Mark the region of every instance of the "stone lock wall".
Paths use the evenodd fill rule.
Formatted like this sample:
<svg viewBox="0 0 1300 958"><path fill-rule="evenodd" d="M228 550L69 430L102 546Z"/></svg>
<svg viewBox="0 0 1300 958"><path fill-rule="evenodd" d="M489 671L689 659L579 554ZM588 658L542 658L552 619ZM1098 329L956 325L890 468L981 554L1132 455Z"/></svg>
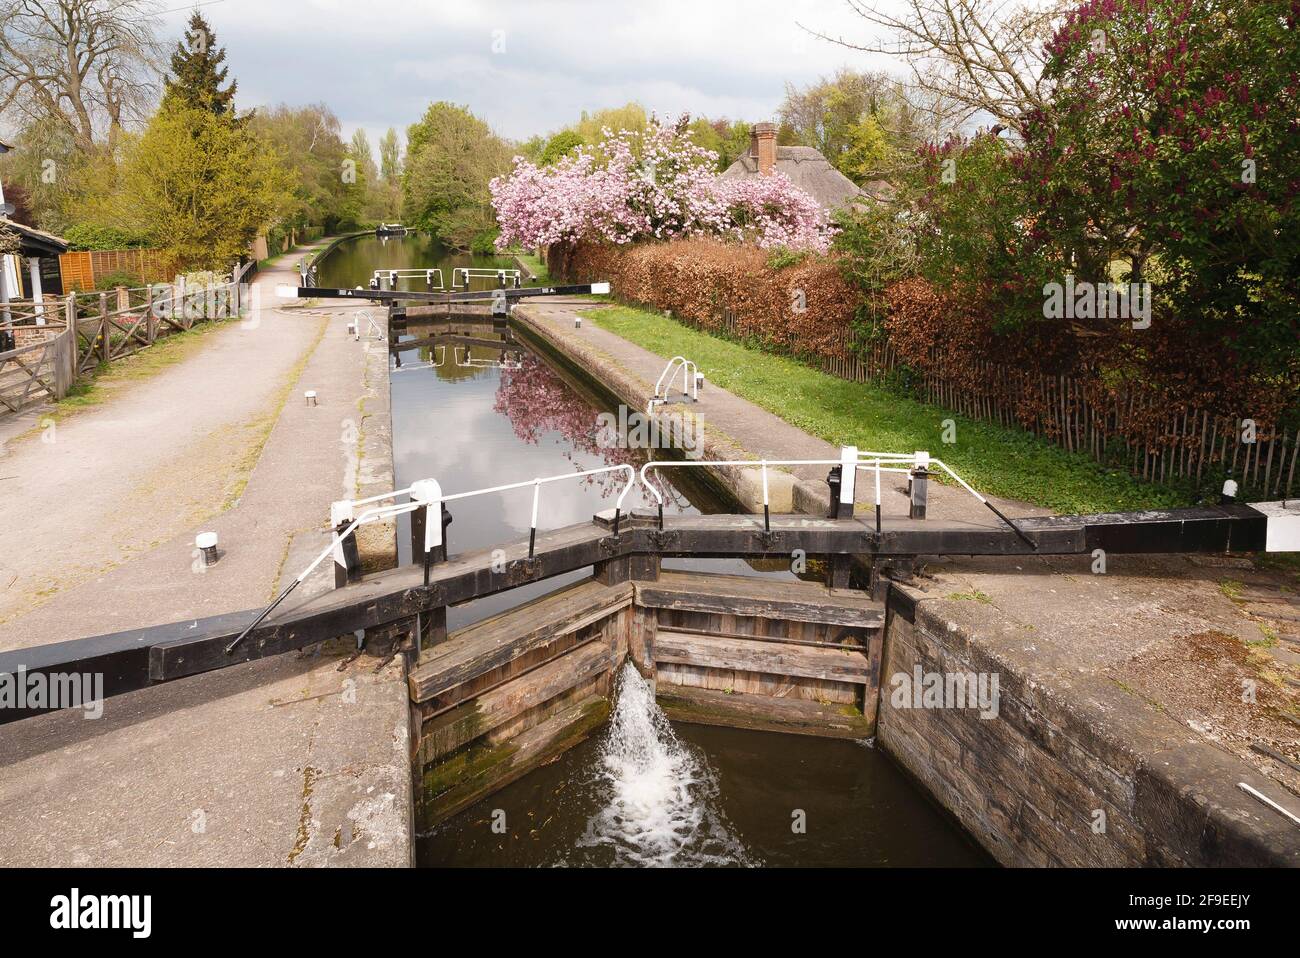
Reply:
<svg viewBox="0 0 1300 958"><path fill-rule="evenodd" d="M1012 866L1300 866L1300 834L1280 817L1256 807L1236 786L1243 781L1263 790L1270 786L1254 770L1099 677L1083 676L1073 682L1054 677L1049 683L1036 679L1031 645L1019 662L1014 652L1027 644L1004 643L945 618L941 603L895 586L887 620L877 744L889 751L1002 864ZM901 708L892 699L895 674L913 675L918 664L924 672L997 673L1000 682L997 717L982 719L977 708Z"/></svg>

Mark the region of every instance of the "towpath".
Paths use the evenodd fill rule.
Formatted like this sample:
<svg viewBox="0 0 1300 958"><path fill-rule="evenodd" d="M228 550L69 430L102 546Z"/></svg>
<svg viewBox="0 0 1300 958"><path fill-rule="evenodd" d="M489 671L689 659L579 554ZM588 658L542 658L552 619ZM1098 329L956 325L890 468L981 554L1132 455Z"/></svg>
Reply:
<svg viewBox="0 0 1300 958"><path fill-rule="evenodd" d="M63 417L44 411L4 425L0 491L0 650L260 606L327 544L330 501L391 489L386 347L349 338L344 327L357 308L291 308L274 296L274 284L294 281L295 253L256 277L261 307L248 317L207 328L172 346L171 362L146 375L108 374L95 401ZM409 864L410 787L405 694L401 663L349 658L346 648L330 647L312 656L284 656L108 700L98 720L73 710L0 727L0 864ZM217 531L223 555L210 569L197 560L194 535ZM301 593L333 585L329 562Z"/></svg>

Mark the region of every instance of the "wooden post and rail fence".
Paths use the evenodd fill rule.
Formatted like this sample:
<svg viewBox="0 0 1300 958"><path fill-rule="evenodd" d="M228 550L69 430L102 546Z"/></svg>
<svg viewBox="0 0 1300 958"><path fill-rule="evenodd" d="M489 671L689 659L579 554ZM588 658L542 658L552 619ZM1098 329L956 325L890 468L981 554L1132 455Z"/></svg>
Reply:
<svg viewBox="0 0 1300 958"><path fill-rule="evenodd" d="M111 291L71 293L61 299L10 301L0 313L0 417L15 413L33 404L63 399L79 379L93 374L100 365L137 353L170 334L189 330L201 322L238 316L247 304L241 301L243 287L258 269L254 260L238 267L215 283L187 286L184 276L169 284L158 284L138 289L119 288Z"/></svg>

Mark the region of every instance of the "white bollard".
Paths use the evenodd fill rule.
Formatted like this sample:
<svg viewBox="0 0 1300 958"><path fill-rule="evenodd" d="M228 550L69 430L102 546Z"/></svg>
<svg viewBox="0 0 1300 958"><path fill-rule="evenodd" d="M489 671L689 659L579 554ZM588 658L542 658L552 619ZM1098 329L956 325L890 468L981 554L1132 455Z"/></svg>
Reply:
<svg viewBox="0 0 1300 958"><path fill-rule="evenodd" d="M218 535L214 532L202 532L196 536L195 544L201 553L205 568L214 565L218 560Z"/></svg>

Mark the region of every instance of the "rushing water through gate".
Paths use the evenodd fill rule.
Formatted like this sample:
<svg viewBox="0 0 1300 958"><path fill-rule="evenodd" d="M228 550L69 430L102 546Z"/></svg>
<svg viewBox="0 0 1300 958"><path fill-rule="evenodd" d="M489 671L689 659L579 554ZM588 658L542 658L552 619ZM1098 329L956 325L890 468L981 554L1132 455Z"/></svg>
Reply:
<svg viewBox="0 0 1300 958"><path fill-rule="evenodd" d="M717 778L704 756L681 743L655 699L652 689L629 662L618 676L613 713L603 737L600 759L602 768L596 786L606 805L590 818L579 844L580 849L609 850L614 864L640 866L757 864L720 811Z"/></svg>
<svg viewBox="0 0 1300 958"><path fill-rule="evenodd" d="M593 737L419 837L417 852L421 864L522 866L575 865L982 865L989 861L886 756L861 743L725 728L670 724L655 702L649 686L630 668L621 673L610 723ZM396 487L431 476L452 492L625 462L640 466L647 451L609 445L598 438L597 415L612 411L597 389L575 381L514 341L439 350L410 341L436 333L438 327L412 325L394 351L390 390ZM448 253L423 236L397 238L362 237L343 243L321 265L321 283L330 286L364 286L374 268L437 267L507 264ZM448 540L453 553L526 538L531 516L531 491L455 502ZM604 476L547 485L542 495L539 532L586 520L612 504L621 480ZM449 609L448 626L455 630L587 575L581 571ZM704 487L668 486L666 513L707 512L724 508ZM788 568L757 568L740 560L669 560L664 566L789 577ZM638 488L629 496L628 509L651 507ZM408 551L404 524L398 540L404 558ZM800 814L807 828L794 829Z"/></svg>

